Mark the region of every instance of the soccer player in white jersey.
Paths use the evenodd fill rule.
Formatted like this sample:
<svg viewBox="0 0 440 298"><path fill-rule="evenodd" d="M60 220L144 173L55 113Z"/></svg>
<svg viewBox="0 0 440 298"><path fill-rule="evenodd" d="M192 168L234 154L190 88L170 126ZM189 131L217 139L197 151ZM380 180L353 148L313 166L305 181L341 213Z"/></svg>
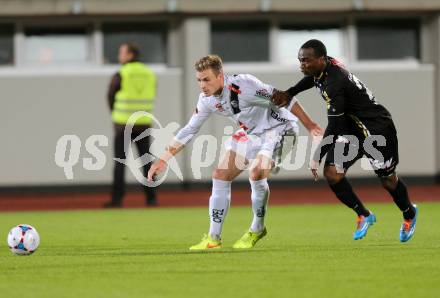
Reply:
<svg viewBox="0 0 440 298"><path fill-rule="evenodd" d="M273 93L282 92L262 82L250 74L228 75L224 74L221 57L214 55L208 55L195 63L196 77L201 91L195 112L185 127L181 129L162 155L152 166L148 174L148 180L152 181L155 176L166 169L167 161L179 152L198 132L205 121L214 113L231 118L240 128L231 138L226 147L226 154L220 158L219 163L212 176L212 192L209 202L210 230L201 242L191 247L190 250L204 250L222 248L221 231L231 201L231 183L244 169L243 165L249 164L249 179L252 192L251 197L253 213L253 220L249 230L232 246L236 248L252 248L267 232L264 221L269 193L269 187L267 181L273 162L274 150L281 146L282 136L289 132L298 133L297 120L298 118L312 135L322 135L322 129L306 113L297 101L293 100L287 108L277 108L271 101Z"/></svg>

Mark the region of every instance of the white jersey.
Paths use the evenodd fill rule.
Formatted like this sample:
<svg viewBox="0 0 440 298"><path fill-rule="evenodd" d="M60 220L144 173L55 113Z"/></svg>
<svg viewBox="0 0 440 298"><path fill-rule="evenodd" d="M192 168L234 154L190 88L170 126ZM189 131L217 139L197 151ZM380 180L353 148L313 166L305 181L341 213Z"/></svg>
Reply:
<svg viewBox="0 0 440 298"><path fill-rule="evenodd" d="M292 100L288 108L277 108L270 100L275 87L265 84L250 74L240 74L238 75L225 75L224 87L222 93L217 96L205 96L203 92L200 94L196 109L189 122L177 134L175 138L179 143L186 144L197 134L203 124L213 113L227 117L231 119L239 126L245 130L247 135L252 135L259 136L275 128L285 133L289 131L298 132L297 119L289 110L296 101L296 97Z"/></svg>

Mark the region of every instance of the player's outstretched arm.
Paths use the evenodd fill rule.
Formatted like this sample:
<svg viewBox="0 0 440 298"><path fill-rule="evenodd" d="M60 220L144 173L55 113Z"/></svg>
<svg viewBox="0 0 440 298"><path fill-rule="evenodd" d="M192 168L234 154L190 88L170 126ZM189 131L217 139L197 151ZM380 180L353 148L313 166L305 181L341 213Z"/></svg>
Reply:
<svg viewBox="0 0 440 298"><path fill-rule="evenodd" d="M291 87L285 91L281 91L275 89L272 96L272 102L276 105L280 107L284 107L289 105L293 97L299 93L309 89L313 87L314 85L314 80L313 76L306 76L298 82L295 86Z"/></svg>
<svg viewBox="0 0 440 298"><path fill-rule="evenodd" d="M148 181L153 181L156 175L157 175L163 172L166 168L168 164L168 161L184 148L184 144L182 144L174 140L165 150L161 157L152 164L148 173L148 178L147 176Z"/></svg>
<svg viewBox="0 0 440 298"><path fill-rule="evenodd" d="M168 162L173 157L184 148L185 144L186 144L192 140L194 136L198 133L203 124L210 116L212 112L203 102L203 96L204 95L200 94L198 103L196 108L188 123L179 131L171 144L167 147L165 151L162 155L157 161L153 163L148 173L147 181L153 181L154 177L162 172L166 169Z"/></svg>
<svg viewBox="0 0 440 298"><path fill-rule="evenodd" d="M295 86L291 87L287 90L286 91L289 95L291 98L296 95L315 86L314 81L314 77L312 76L304 76Z"/></svg>

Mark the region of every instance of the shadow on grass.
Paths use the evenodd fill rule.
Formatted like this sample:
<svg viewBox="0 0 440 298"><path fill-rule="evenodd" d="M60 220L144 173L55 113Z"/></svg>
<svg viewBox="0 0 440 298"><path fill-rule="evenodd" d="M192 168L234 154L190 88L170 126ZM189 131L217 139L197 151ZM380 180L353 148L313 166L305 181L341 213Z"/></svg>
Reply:
<svg viewBox="0 0 440 298"><path fill-rule="evenodd" d="M270 249L261 248L237 250L238 249L226 248L217 250L201 251L177 250L169 250L145 251L136 250L124 248L109 248L101 249L95 248L91 249L89 248L85 250L83 249L79 249L74 251L64 252L54 252L48 251L43 255L39 256L42 257L67 256L84 256L109 257L132 256L157 256L190 255L201 255L224 254L247 254L251 253L254 254L272 252L283 251L283 249L270 248Z"/></svg>
<svg viewBox="0 0 440 298"><path fill-rule="evenodd" d="M251 249L234 249L229 247L216 250L200 251L191 251L185 248L180 249L153 247L145 248L140 246L134 247L107 247L97 246L91 247L77 246L67 248L63 246L53 246L41 249L33 255L34 258L61 257L125 257L156 256L191 256L249 254L284 253L290 253L303 255L306 254L320 254L328 252L350 252L357 253L362 251L366 252L379 250L388 251L405 248L413 251L438 249L438 245L423 246L407 244L402 244L398 242L376 243L369 243L365 242L353 242L344 246L341 246L328 243L312 244L298 244L289 246L275 247L258 247ZM0 257L0 259L10 258L6 255Z"/></svg>

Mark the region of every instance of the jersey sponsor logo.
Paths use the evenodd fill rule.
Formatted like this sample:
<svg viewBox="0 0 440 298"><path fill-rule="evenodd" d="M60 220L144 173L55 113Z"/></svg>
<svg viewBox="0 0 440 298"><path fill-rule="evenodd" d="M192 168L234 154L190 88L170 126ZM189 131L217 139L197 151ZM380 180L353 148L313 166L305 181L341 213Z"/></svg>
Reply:
<svg viewBox="0 0 440 298"><path fill-rule="evenodd" d="M277 113L271 109L271 117L280 122L285 122L289 121L287 119L282 117Z"/></svg>
<svg viewBox="0 0 440 298"><path fill-rule="evenodd" d="M224 112L225 111L221 103L217 103L215 106L215 108L221 112Z"/></svg>
<svg viewBox="0 0 440 298"><path fill-rule="evenodd" d="M370 163L374 169L388 169L394 167L394 165L393 158L390 158L390 159L386 161L382 161L376 160L372 158L368 158L370 162Z"/></svg>
<svg viewBox="0 0 440 298"><path fill-rule="evenodd" d="M351 142L344 136L340 135L336 140L337 143L343 143L347 144Z"/></svg>
<svg viewBox="0 0 440 298"><path fill-rule="evenodd" d="M271 95L268 91L269 90L263 89L261 89L256 91L255 96L260 98L267 99L271 99L272 96Z"/></svg>

